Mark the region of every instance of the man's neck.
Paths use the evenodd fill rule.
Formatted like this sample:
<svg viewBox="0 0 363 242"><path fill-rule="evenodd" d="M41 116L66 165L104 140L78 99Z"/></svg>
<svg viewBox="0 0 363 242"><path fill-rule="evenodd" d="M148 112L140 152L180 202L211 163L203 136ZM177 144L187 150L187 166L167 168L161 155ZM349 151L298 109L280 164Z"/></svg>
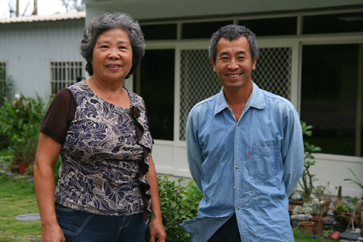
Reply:
<svg viewBox="0 0 363 242"><path fill-rule="evenodd" d="M224 88L224 94L226 99L229 106L232 110L235 116L237 123L239 119L249 98L253 88L253 86L252 82L250 82L243 86L244 87L234 89Z"/></svg>

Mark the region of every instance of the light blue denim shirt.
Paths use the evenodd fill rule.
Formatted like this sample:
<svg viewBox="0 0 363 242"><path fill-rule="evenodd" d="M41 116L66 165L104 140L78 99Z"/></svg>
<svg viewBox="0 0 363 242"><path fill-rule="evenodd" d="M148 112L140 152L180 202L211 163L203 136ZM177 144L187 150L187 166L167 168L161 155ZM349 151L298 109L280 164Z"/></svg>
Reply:
<svg viewBox="0 0 363 242"><path fill-rule="evenodd" d="M222 89L220 93L205 100L194 106L189 115L187 125L187 154L190 171L198 186L204 195L199 206L198 217L192 220L186 221L181 225L192 237L192 242L206 242L235 212L237 219L242 242L257 242L264 241L289 242L294 240L290 224L288 209L288 198L294 189L303 172L304 158L304 150L301 125L298 114L291 103L286 99L259 89L257 85L253 83L253 89L238 123L226 100Z"/></svg>

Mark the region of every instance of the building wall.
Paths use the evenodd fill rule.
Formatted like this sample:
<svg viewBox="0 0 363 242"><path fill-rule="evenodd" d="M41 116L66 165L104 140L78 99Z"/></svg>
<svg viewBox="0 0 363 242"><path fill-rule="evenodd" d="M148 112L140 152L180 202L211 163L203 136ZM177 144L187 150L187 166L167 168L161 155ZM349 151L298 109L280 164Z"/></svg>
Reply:
<svg viewBox="0 0 363 242"><path fill-rule="evenodd" d="M83 59L78 51L78 45L82 37L85 19L81 19L54 21L38 22L27 22L0 24L0 62L7 62L7 75L12 76L15 86L15 91L24 95L35 97L36 93L46 101L49 100L51 92L50 81L50 61L82 61Z"/></svg>

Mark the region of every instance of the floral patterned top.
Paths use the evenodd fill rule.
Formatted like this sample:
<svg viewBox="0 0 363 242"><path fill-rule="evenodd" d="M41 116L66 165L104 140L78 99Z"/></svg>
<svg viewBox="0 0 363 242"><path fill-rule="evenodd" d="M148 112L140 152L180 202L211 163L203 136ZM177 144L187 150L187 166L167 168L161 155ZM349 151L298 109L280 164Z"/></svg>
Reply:
<svg viewBox="0 0 363 242"><path fill-rule="evenodd" d="M73 119L71 119L65 135L61 150L61 164L58 185L55 195L55 201L64 206L79 210L102 215L126 216L143 212L147 214L146 209L148 209L150 194L146 191L150 188L144 175L148 172L148 159L152 146L152 139L148 127L145 107L143 99L135 93L128 91L131 109L126 109L107 102L96 95L88 86L84 80L67 88L73 96L76 105ZM49 118L45 118L42 125L41 131L52 137L52 127L46 124ZM47 112L46 117L50 116L52 112L52 104ZM52 102L61 101L56 97ZM54 115L59 112L53 111Z"/></svg>

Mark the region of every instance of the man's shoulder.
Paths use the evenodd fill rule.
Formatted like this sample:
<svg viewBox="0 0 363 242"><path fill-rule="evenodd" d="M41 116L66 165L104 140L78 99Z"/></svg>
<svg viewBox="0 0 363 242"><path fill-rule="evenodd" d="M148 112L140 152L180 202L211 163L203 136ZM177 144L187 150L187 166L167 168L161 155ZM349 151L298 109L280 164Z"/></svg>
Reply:
<svg viewBox="0 0 363 242"><path fill-rule="evenodd" d="M211 113L213 113L215 104L219 93L201 101L194 105L190 112L190 114L203 112L203 113L207 111L211 111Z"/></svg>
<svg viewBox="0 0 363 242"><path fill-rule="evenodd" d="M272 93L265 90L260 89L264 95L265 96L265 100L267 104L267 106L274 107L286 108L287 109L290 111L295 110L295 109L292 103L287 99L283 97Z"/></svg>

